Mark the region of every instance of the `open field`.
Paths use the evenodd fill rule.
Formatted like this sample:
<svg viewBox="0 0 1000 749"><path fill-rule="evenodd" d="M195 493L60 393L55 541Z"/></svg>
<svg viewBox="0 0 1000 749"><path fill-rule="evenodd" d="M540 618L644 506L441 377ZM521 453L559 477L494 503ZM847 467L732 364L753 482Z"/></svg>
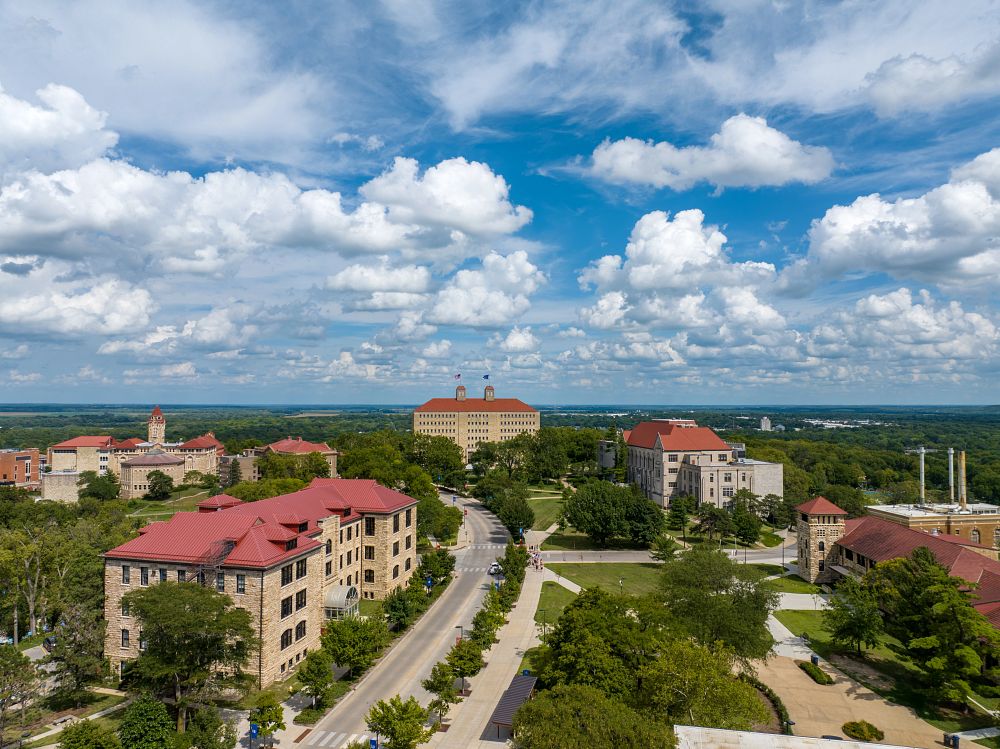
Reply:
<svg viewBox="0 0 1000 749"><path fill-rule="evenodd" d="M547 622L549 626L556 622L565 607L576 598L576 594L556 582L546 581L542 585L542 589L538 605L535 614L535 621L539 623Z"/></svg>
<svg viewBox="0 0 1000 749"><path fill-rule="evenodd" d="M529 498L529 504L535 514L535 521L531 528L535 530L545 530L558 521L562 511L562 504L561 495L555 495L553 496L541 496L538 498L533 497Z"/></svg>
<svg viewBox="0 0 1000 749"><path fill-rule="evenodd" d="M658 586L662 565L654 563L549 563L548 568L585 588L600 587L614 593L622 592L632 595L643 595L654 592Z"/></svg>
<svg viewBox="0 0 1000 749"><path fill-rule="evenodd" d="M817 594L821 592L820 587L814 584L808 582L797 575L792 574L787 576L776 578L765 582L768 588L779 592Z"/></svg>
<svg viewBox="0 0 1000 749"><path fill-rule="evenodd" d="M541 545L541 550L569 551L578 550L596 550L601 549L588 536L572 529L568 528L564 530L558 530L547 538ZM633 544L627 541L615 540L605 548L610 549L645 549L646 547Z"/></svg>

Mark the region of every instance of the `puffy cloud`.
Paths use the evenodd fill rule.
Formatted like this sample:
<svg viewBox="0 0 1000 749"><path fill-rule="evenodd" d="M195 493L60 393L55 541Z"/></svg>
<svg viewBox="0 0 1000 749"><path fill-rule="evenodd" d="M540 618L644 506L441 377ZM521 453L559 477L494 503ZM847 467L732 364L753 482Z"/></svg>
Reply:
<svg viewBox="0 0 1000 749"><path fill-rule="evenodd" d="M0 358L4 359L13 360L26 358L29 352L28 344L21 344L10 348L6 348L0 349Z"/></svg>
<svg viewBox="0 0 1000 749"><path fill-rule="evenodd" d="M540 346L541 342L539 338L532 333L530 326L522 328L514 326L504 338L499 335L494 336L490 341L491 345L496 346L502 351L510 353L519 353L535 351Z"/></svg>
<svg viewBox="0 0 1000 749"><path fill-rule="evenodd" d="M422 349L421 353L423 357L434 359L443 358L450 356L452 352L452 344L450 340L446 339L432 342Z"/></svg>
<svg viewBox="0 0 1000 749"><path fill-rule="evenodd" d="M504 325L516 319L530 308L530 297L546 280L545 276L529 259L525 251L519 250L504 256L493 251L482 260L482 269L458 271L438 293L427 318L433 323L489 327Z"/></svg>
<svg viewBox="0 0 1000 749"><path fill-rule="evenodd" d="M34 169L48 172L59 168L76 167L102 155L117 143L117 134L105 129L107 114L96 110L88 104L79 92L66 86L50 84L35 92L41 106L13 97L0 88L0 178L6 173Z"/></svg>
<svg viewBox="0 0 1000 749"><path fill-rule="evenodd" d="M39 373L23 373L18 370L11 370L7 372L8 381L14 384L26 384L41 381L43 376Z"/></svg>
<svg viewBox="0 0 1000 749"><path fill-rule="evenodd" d="M69 336L79 336L91 334L114 334L145 327L154 308L153 298L147 290L134 287L118 279L111 278L94 283L85 290L61 290L52 286L42 291L0 297L0 325L20 332L33 331Z"/></svg>
<svg viewBox="0 0 1000 749"><path fill-rule="evenodd" d="M236 304L228 307L215 308L204 316L186 321L182 326L166 325L158 326L131 340L112 340L102 343L98 349L100 354L114 354L123 352L164 355L172 355L180 350L190 348L209 349L224 346L228 347L245 343L259 331L257 325L246 323L252 309L246 305Z"/></svg>
<svg viewBox="0 0 1000 749"><path fill-rule="evenodd" d="M330 137L330 142L343 146L350 144L355 144L361 147L364 151L371 152L381 150L385 145L384 141L379 137L374 135L364 136L346 132L339 132Z"/></svg>
<svg viewBox="0 0 1000 749"><path fill-rule="evenodd" d="M911 54L907 56L896 56L884 62L867 77L867 93L880 116L894 116L904 112L936 111L945 105L971 98L1000 94L1000 44L994 44L972 58L956 54L936 60L923 54Z"/></svg>
<svg viewBox="0 0 1000 749"><path fill-rule="evenodd" d="M327 289L342 291L373 292L382 291L405 292L423 292L427 290L431 279L430 272L427 267L411 265L395 268L389 267L388 258L383 257L379 266L350 265L327 279Z"/></svg>
<svg viewBox="0 0 1000 749"><path fill-rule="evenodd" d="M160 376L167 378L183 378L185 379L197 377L198 374L195 365L189 361L179 363L162 365L159 369Z"/></svg>
<svg viewBox="0 0 1000 749"><path fill-rule="evenodd" d="M580 317L588 326L599 329L609 329L619 326L624 322L626 314L630 308L624 293L616 291L604 293L593 306L580 310Z"/></svg>
<svg viewBox="0 0 1000 749"><path fill-rule="evenodd" d="M1000 279L1000 248L996 245L1000 230L1000 151L999 147L981 155L969 163L953 171L949 182L914 198L904 198L888 201L876 194L859 197L851 205L831 207L810 229L808 254L783 272L783 283L790 288L809 287L829 278L845 274L859 275L886 273L896 278L914 278L942 286L995 287Z"/></svg>
<svg viewBox="0 0 1000 749"><path fill-rule="evenodd" d="M362 186L360 192L368 199L390 207L392 220L406 224L436 225L456 228L469 235L498 235L516 232L531 220L532 212L526 207L512 205L509 200L509 187L503 177L494 173L487 164L460 158L449 159L427 169L421 176L416 159L397 157L389 170Z"/></svg>
<svg viewBox="0 0 1000 749"><path fill-rule="evenodd" d="M827 148L804 145L768 125L765 119L741 114L724 121L719 132L711 136L709 146L677 147L668 142L643 141L629 137L615 141L606 140L593 151L592 174L609 182L685 190L700 182L706 182L718 188L776 186L797 182L812 184L828 177L835 163Z"/></svg>

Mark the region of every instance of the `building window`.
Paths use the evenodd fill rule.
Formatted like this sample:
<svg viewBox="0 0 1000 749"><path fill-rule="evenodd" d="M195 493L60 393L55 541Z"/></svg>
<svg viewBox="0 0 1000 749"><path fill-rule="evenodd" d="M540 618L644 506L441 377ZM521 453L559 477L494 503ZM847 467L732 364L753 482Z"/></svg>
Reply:
<svg viewBox="0 0 1000 749"><path fill-rule="evenodd" d="M818 551L822 552L825 551L825 542L823 541L819 541L818 544Z"/></svg>
<svg viewBox="0 0 1000 749"><path fill-rule="evenodd" d="M365 583L375 583L375 578L374 571L370 569L366 569L368 570L364 570L364 579Z"/></svg>
<svg viewBox="0 0 1000 749"><path fill-rule="evenodd" d="M167 570L164 568L159 568L159 582L166 582L167 578Z"/></svg>
<svg viewBox="0 0 1000 749"><path fill-rule="evenodd" d="M728 486L722 488L722 496L727 497L734 497L734 488Z"/></svg>
<svg viewBox="0 0 1000 749"><path fill-rule="evenodd" d="M844 551L845 554L845 558L849 561L853 561L854 559L854 552L848 549Z"/></svg>
<svg viewBox="0 0 1000 749"><path fill-rule="evenodd" d="M124 564L121 569L122 569L122 585L130 585L130 566Z"/></svg>
<svg viewBox="0 0 1000 749"><path fill-rule="evenodd" d="M291 583L293 578L293 565L287 565L282 568L281 573L281 585L283 586Z"/></svg>
<svg viewBox="0 0 1000 749"><path fill-rule="evenodd" d="M289 551L294 550L297 546L297 539L291 539L285 542L285 551Z"/></svg>
<svg viewBox="0 0 1000 749"><path fill-rule="evenodd" d="M346 583L349 588L352 584L352 575L348 575L347 577L347 581Z"/></svg>
<svg viewBox="0 0 1000 749"><path fill-rule="evenodd" d="M236 594L245 594L246 582L246 578L245 574L236 574Z"/></svg>
<svg viewBox="0 0 1000 749"><path fill-rule="evenodd" d="M282 634L280 639L280 643L281 649L285 649L292 644L292 630L287 628Z"/></svg>
<svg viewBox="0 0 1000 749"><path fill-rule="evenodd" d="M367 517L364 519L365 527L365 536L375 536L375 518L371 517Z"/></svg>
<svg viewBox="0 0 1000 749"><path fill-rule="evenodd" d="M348 551L347 554L347 566L351 566L352 562L352 551Z"/></svg>
<svg viewBox="0 0 1000 749"><path fill-rule="evenodd" d="M412 508L405 511L405 523L406 527L410 527L412 524Z"/></svg>
<svg viewBox="0 0 1000 749"><path fill-rule="evenodd" d="M400 518L398 513L393 516L393 533L399 532L400 528Z"/></svg>
<svg viewBox="0 0 1000 749"><path fill-rule="evenodd" d="M331 561L327 561L325 567L325 575L328 577L332 575L332 563Z"/></svg>
<svg viewBox="0 0 1000 749"><path fill-rule="evenodd" d="M128 629L121 629L121 647L126 648L130 647L130 634Z"/></svg>
<svg viewBox="0 0 1000 749"><path fill-rule="evenodd" d="M819 568L819 572L823 572L825 568L825 562L821 560L820 559L818 570Z"/></svg>
<svg viewBox="0 0 1000 749"><path fill-rule="evenodd" d="M292 597L290 596L283 599L282 598L280 612L281 610L281 618L285 618L292 614Z"/></svg>
<svg viewBox="0 0 1000 749"><path fill-rule="evenodd" d="M296 610L300 610L306 606L307 600L307 591L308 590L304 589L297 592L295 598L295 606Z"/></svg>
<svg viewBox="0 0 1000 749"><path fill-rule="evenodd" d="M412 535L408 535L405 539L405 548L409 550L412 546Z"/></svg>
<svg viewBox="0 0 1000 749"><path fill-rule="evenodd" d="M677 454L668 454L668 462L678 462L679 455Z"/></svg>
<svg viewBox="0 0 1000 749"><path fill-rule="evenodd" d="M393 543L393 556L395 556L399 554L399 542L397 541Z"/></svg>
<svg viewBox="0 0 1000 749"><path fill-rule="evenodd" d="M980 542L981 535L979 530L974 528L971 532L970 538L972 542L976 543Z"/></svg>
<svg viewBox="0 0 1000 749"><path fill-rule="evenodd" d="M732 473L725 473L723 476L723 481L727 483L733 482L732 481Z"/></svg>
<svg viewBox="0 0 1000 749"><path fill-rule="evenodd" d="M399 577L399 567L400 566L396 565L393 568L393 573L392 575L394 579Z"/></svg>
<svg viewBox="0 0 1000 749"><path fill-rule="evenodd" d="M405 561L404 565L404 569L408 571L411 567L411 559L408 557Z"/></svg>
<svg viewBox="0 0 1000 749"><path fill-rule="evenodd" d="M353 528L348 526L347 531L347 539L349 542L352 538L352 534Z"/></svg>
<svg viewBox="0 0 1000 749"><path fill-rule="evenodd" d="M718 459L720 461L726 461L728 458L727 454L719 454Z"/></svg>
<svg viewBox="0 0 1000 749"><path fill-rule="evenodd" d="M342 528L340 531L340 543L342 544L344 541L344 531Z"/></svg>
<svg viewBox="0 0 1000 749"><path fill-rule="evenodd" d="M178 570L177 573L177 578L178 582L185 582L186 580L186 570Z"/></svg>
<svg viewBox="0 0 1000 749"><path fill-rule="evenodd" d="M364 547L364 554L366 560L375 560L375 547L370 545Z"/></svg>
<svg viewBox="0 0 1000 749"><path fill-rule="evenodd" d="M123 600L121 604L121 613L122 617L130 617L130 607L128 601Z"/></svg>
<svg viewBox="0 0 1000 749"><path fill-rule="evenodd" d="M301 621L296 625L295 632L295 639L300 640L305 637L306 633L306 621Z"/></svg>
<svg viewBox="0 0 1000 749"><path fill-rule="evenodd" d="M344 565L344 556L342 553L339 557L339 565L338 569L343 569Z"/></svg>

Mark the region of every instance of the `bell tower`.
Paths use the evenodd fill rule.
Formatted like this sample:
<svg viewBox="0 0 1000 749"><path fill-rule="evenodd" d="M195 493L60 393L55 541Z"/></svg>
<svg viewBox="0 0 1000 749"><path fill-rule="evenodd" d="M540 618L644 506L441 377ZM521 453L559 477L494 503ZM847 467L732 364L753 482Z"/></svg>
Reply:
<svg viewBox="0 0 1000 749"><path fill-rule="evenodd" d="M147 441L153 444L163 444L165 441L165 432L166 420L159 406L154 407L147 421L148 431Z"/></svg>
<svg viewBox="0 0 1000 749"><path fill-rule="evenodd" d="M836 577L830 567L836 558L835 545L845 534L847 513L822 496L813 499L797 507L797 531L798 575L812 583L827 582Z"/></svg>

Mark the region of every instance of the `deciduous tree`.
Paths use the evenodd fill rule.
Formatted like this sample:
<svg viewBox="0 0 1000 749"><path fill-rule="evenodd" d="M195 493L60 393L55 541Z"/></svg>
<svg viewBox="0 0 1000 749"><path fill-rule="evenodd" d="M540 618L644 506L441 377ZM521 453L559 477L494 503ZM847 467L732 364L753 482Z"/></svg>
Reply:
<svg viewBox="0 0 1000 749"><path fill-rule="evenodd" d="M118 729L118 735L123 747L130 749L172 749L175 733L172 720L162 702L148 694L141 694L126 709Z"/></svg>
<svg viewBox="0 0 1000 749"><path fill-rule="evenodd" d="M383 738L386 749L415 749L420 744L425 742L434 734L434 730L424 727L429 713L411 696L405 702L397 695L387 700L380 700L370 708L366 718L368 729L379 734Z"/></svg>
<svg viewBox="0 0 1000 749"><path fill-rule="evenodd" d="M631 490L626 487L619 487L608 482L592 481L580 487L566 502L564 508L564 519L573 527L591 537L596 544L603 547L613 538L627 536L629 531L628 510L632 495Z"/></svg>
<svg viewBox="0 0 1000 749"><path fill-rule="evenodd" d="M75 700L78 706L86 685L99 680L105 673L106 664L103 654L106 624L103 618L79 604L73 604L64 609L61 620L54 632L56 640L48 659L55 667L53 673L57 681L57 689L68 697Z"/></svg>
<svg viewBox="0 0 1000 749"><path fill-rule="evenodd" d="M372 664L380 651L388 642L390 637L384 618L381 614L363 620L358 617L351 617L328 624L322 638L323 646L337 665L348 669L349 676L353 676L357 670L364 671Z"/></svg>
<svg viewBox="0 0 1000 749"><path fill-rule="evenodd" d="M169 498L174 486L172 478L163 472L155 469L147 474L148 488L144 497L150 500L164 500Z"/></svg>
<svg viewBox="0 0 1000 749"><path fill-rule="evenodd" d="M311 697L313 707L317 702L324 703L333 683L333 660L328 651L322 649L310 651L298 669L297 678L303 687L303 691Z"/></svg>
<svg viewBox="0 0 1000 749"><path fill-rule="evenodd" d="M829 607L823 611L824 624L830 631L834 641L855 647L860 655L863 647L875 647L884 631L884 625L876 596L872 587L864 585L856 578L847 577L841 580L829 602Z"/></svg>
<svg viewBox="0 0 1000 749"><path fill-rule="evenodd" d="M438 714L438 722L442 722L449 711L452 704L456 704L461 699L455 686L456 674L446 662L438 662L433 667L429 677L422 682L423 688L436 697L429 707Z"/></svg>
<svg viewBox="0 0 1000 749"><path fill-rule="evenodd" d="M270 692L264 692L258 697L256 705L249 713L249 722L259 725L259 735L266 740L276 732L286 728L283 707L274 694Z"/></svg>

